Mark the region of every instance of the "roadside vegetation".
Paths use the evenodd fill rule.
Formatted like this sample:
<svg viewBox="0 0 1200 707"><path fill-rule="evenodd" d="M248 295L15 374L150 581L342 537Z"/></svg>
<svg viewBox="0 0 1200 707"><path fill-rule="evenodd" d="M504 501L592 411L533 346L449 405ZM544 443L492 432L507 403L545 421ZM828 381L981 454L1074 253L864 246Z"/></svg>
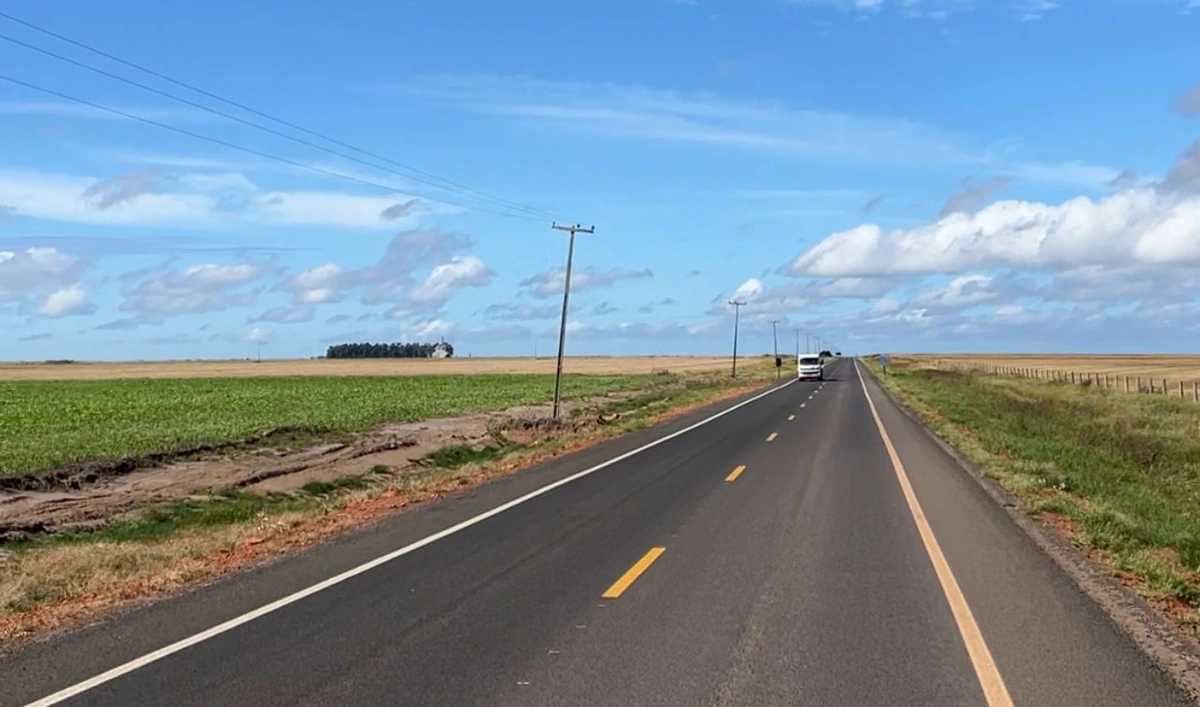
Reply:
<svg viewBox="0 0 1200 707"><path fill-rule="evenodd" d="M313 483L285 492L261 493L238 488L216 488L177 502L163 503L121 515L93 528L31 535L0 544L0 644L78 621L284 554L420 503L608 438L645 427L682 412L775 379L772 362L748 364L735 382L726 374L572 377L567 389L572 397L624 391L622 396L574 409L567 421L523 418L520 426L495 431L496 445L447 445L405 468L378 465L366 473ZM180 430L209 430L225 416L237 418L242 437L229 431L225 439L236 440L267 425L295 419L321 420L327 429L352 430L392 416L442 416L546 401L549 397L544 376L480 376L443 379L369 379L369 386L349 379L343 387L321 379L239 379L234 386L223 380L154 380L171 388L142 387L148 381L112 381L130 386L110 400L92 402L118 416L122 402L141 401L143 412L133 419L159 435L141 437L144 450L162 451L153 440L179 441ZM119 441L123 422L82 404L77 384L53 391L69 403L58 416L40 412L42 444L68 445L81 438L57 433L54 428L75 429L71 416L80 408L91 425L107 429ZM23 391L26 409L37 408L32 391ZM167 390L175 396L163 401L153 399ZM301 403L321 412L292 410ZM403 393L421 396L421 401L406 401ZM213 436L188 438L212 442ZM161 424L154 418L171 413Z"/></svg>
<svg viewBox="0 0 1200 707"><path fill-rule="evenodd" d="M1126 395L1115 390L1022 378L1011 378L939 367L935 362L893 357L884 376L875 360L866 361L887 387L972 462L1020 499L1026 511L1054 525L1121 579L1194 633L1200 633L1200 407L1190 401L1152 396Z"/></svg>
<svg viewBox="0 0 1200 707"><path fill-rule="evenodd" d="M553 376L538 375L445 375L441 376L365 376L157 379L128 379L85 381L0 381L0 425L5 437L0 447L0 477L10 477L75 464L190 450L208 446L237 444L268 432L287 432L299 443L309 436L356 432L384 422L399 422L452 416L546 402L553 394ZM653 376L575 376L564 377L564 396L578 397L639 388L653 382Z"/></svg>

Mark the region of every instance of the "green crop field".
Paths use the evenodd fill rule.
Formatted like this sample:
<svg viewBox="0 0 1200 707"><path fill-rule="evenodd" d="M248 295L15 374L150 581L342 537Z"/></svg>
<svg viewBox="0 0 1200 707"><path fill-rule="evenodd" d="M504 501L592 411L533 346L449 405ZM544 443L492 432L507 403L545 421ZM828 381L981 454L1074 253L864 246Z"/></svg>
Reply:
<svg viewBox="0 0 1200 707"><path fill-rule="evenodd" d="M77 462L96 461L197 447L201 445L239 442L274 428L316 433L357 431L388 421L407 421L451 416L544 402L552 398L553 376L537 375L386 376L142 379L78 381L0 381L0 476L16 476ZM564 395L571 398L645 386L674 377L642 376L565 376Z"/></svg>

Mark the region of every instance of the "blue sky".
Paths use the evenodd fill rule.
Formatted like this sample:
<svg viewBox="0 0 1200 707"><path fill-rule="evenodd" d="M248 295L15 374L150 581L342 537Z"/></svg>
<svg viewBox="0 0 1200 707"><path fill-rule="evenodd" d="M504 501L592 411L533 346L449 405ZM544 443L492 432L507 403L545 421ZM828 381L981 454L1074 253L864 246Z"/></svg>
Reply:
<svg viewBox="0 0 1200 707"><path fill-rule="evenodd" d="M578 241L569 330L569 353L725 353L733 330L727 299L743 298L743 350L769 351L772 320L779 320L781 348L791 350L797 329L822 336L848 351L1200 351L1200 139L1200 2L1189 0L617 0L605 3L519 2L128 2L104 4L54 0L6 9L20 19L343 143L335 144L201 95L0 16L0 322L0 360L229 357L318 355L331 343L354 340L450 340L462 355L525 355L553 350L566 242L551 219L597 226ZM54 58L14 40L324 147L305 145ZM72 101L74 98L191 133L187 135Z"/></svg>

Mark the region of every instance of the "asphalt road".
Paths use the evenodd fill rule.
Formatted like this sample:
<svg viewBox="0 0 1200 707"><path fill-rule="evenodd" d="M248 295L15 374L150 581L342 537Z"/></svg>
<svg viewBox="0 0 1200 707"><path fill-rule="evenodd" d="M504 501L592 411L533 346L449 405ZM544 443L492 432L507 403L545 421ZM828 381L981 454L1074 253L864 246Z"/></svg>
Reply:
<svg viewBox="0 0 1200 707"><path fill-rule="evenodd" d="M72 705L847 705L1003 705L1189 705L1116 627L952 460L868 381L865 388L851 362L837 362L825 384L794 382L726 414L335 584L155 660L145 655L664 436L693 426L729 403L482 487L460 498L430 505L328 546L0 659L0 703L23 705L140 658L140 665L65 700ZM898 472L872 412L867 390L900 464Z"/></svg>

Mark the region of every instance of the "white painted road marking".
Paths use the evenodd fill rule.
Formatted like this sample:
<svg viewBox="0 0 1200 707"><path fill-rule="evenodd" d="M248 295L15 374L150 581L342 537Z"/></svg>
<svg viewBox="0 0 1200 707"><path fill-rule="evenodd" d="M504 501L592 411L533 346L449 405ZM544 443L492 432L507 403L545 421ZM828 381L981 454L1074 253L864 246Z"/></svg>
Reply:
<svg viewBox="0 0 1200 707"><path fill-rule="evenodd" d="M551 491L697 429L734 411L790 386L795 380L766 391L691 425L584 470L537 489L443 530L253 610L139 657L31 703L26 707L45 707L59 703L157 661L320 592L484 521Z"/></svg>

